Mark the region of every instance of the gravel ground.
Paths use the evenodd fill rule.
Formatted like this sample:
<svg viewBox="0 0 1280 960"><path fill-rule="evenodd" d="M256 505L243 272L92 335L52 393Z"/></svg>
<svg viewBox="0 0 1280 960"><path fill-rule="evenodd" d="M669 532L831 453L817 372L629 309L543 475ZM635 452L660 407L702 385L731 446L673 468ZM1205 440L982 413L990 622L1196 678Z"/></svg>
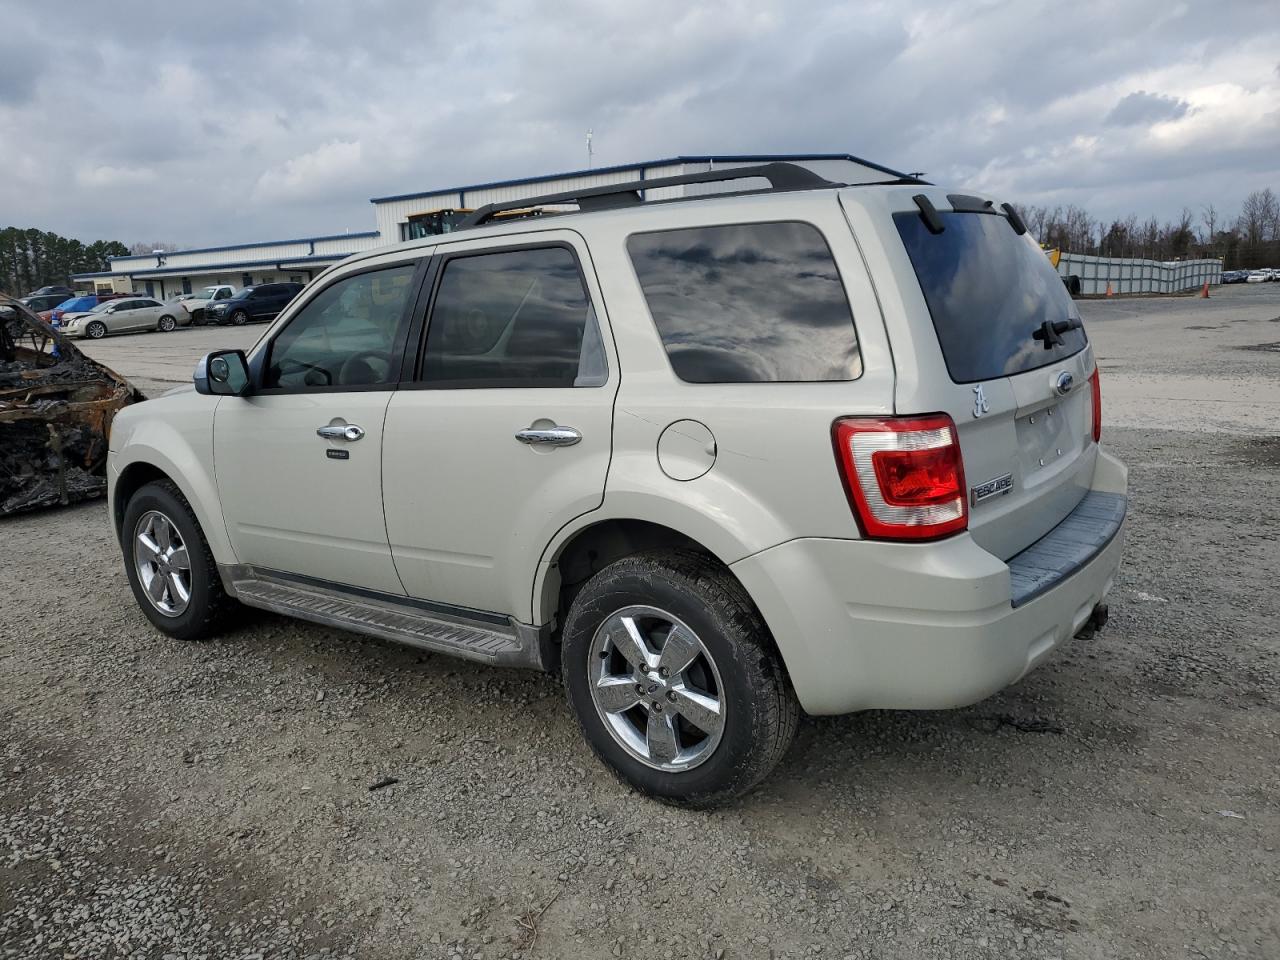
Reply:
<svg viewBox="0 0 1280 960"><path fill-rule="evenodd" d="M937 713L878 712L806 722L791 755L763 788L713 814L671 810L628 792L592 760L551 677L479 667L262 614L219 642L181 645L154 632L132 603L101 503L0 521L5 616L0 621L0 958L295 958L656 957L665 958L1280 957L1280 593L1275 589L1280 527L1275 495L1280 438L1265 390L1280 375L1280 352L1237 349L1280 340L1280 289L1259 295L1083 304L1110 390L1105 441L1130 465L1133 500L1127 557L1112 598L1112 622L1096 640L1078 641L1019 685L970 709ZM233 342L227 330L105 340L89 349L132 376L128 346L166 344L172 370L149 358L149 383L181 379L198 352ZM1262 385L1249 396L1198 405L1180 429L1154 429L1171 424L1177 388L1194 380L1228 392L1244 376Z"/></svg>

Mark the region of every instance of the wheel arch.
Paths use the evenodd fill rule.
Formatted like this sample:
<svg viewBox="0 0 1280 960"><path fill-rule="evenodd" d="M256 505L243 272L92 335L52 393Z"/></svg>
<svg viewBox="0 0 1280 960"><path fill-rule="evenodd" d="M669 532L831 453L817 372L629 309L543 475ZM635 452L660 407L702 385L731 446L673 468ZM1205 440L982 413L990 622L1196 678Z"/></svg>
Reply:
<svg viewBox="0 0 1280 960"><path fill-rule="evenodd" d="M190 506L216 560L220 563L235 563L235 555L227 536L212 477L199 471L186 470L155 448L134 450L128 462L117 466L109 496L110 514L113 528L118 540L123 538L123 519L130 498L148 482L168 481L174 484Z"/></svg>

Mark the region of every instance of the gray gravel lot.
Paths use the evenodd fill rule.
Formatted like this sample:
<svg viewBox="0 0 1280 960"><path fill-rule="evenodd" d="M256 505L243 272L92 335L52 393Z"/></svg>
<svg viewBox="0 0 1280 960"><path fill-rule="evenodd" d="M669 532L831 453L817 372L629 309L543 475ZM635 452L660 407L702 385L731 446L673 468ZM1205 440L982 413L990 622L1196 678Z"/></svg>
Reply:
<svg viewBox="0 0 1280 960"><path fill-rule="evenodd" d="M262 614L219 642L184 645L158 635L134 606L101 503L0 521L5 616L0 619L0 958L553 957L1122 958L1280 957L1280 629L1278 476L1280 351L1254 348L1280 339L1280 285L1225 289L1211 298L1082 303L1103 366L1107 443L1130 465L1133 500L1127 556L1101 637L1078 642L1016 687L969 709L935 713L878 712L806 722L791 756L761 790L713 814L671 810L628 792L591 759L553 678L471 665ZM150 389L184 379L200 352L256 339L262 328L111 338L88 349Z"/></svg>

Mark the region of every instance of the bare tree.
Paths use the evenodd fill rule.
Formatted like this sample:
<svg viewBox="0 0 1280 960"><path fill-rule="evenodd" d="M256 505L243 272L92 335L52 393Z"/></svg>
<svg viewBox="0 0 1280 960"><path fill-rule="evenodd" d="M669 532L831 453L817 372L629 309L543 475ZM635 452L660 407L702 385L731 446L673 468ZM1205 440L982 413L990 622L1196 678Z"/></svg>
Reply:
<svg viewBox="0 0 1280 960"><path fill-rule="evenodd" d="M1207 245L1211 245L1215 242L1216 232L1216 227L1219 221L1219 215L1214 205L1210 203L1202 207L1201 216L1201 220L1205 228L1205 235L1202 241Z"/></svg>

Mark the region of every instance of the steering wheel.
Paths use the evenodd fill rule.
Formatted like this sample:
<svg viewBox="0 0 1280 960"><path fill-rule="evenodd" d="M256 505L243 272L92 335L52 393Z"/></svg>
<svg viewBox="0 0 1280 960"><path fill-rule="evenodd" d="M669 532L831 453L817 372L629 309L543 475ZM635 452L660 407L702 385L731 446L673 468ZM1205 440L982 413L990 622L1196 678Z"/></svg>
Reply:
<svg viewBox="0 0 1280 960"><path fill-rule="evenodd" d="M338 385L355 385L376 384L384 381L391 370L392 356L388 352L373 350L362 350L353 354L343 361L339 372ZM371 359L381 364L381 371L369 362Z"/></svg>

